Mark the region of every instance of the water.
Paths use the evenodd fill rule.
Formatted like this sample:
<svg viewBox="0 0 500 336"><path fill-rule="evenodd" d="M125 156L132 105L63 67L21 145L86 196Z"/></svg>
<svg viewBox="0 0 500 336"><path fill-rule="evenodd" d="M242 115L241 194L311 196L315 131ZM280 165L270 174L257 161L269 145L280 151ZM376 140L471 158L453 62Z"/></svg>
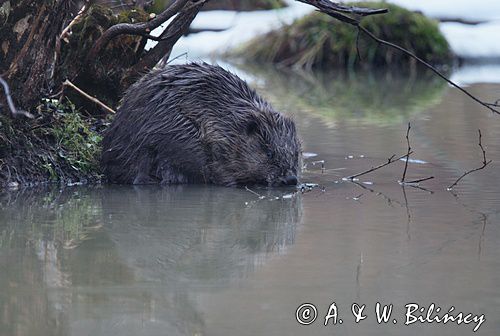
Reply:
<svg viewBox="0 0 500 336"><path fill-rule="evenodd" d="M366 74L301 76L266 70L241 69L251 74L255 85L278 108L295 117L306 151L318 155L307 159L303 181L320 184L320 188L290 197L291 189L251 189L261 197L244 189L203 186L154 187L106 186L20 191L1 196L0 214L0 335L9 335L371 335L472 335L475 324L415 323L405 327L405 304L414 303L427 307L433 302L443 310L486 315L476 335L497 335L500 328L500 167L500 116L494 115L430 75L399 76L392 74ZM405 154L407 121L411 121L410 142L414 152L406 174L411 179L435 176L417 188L398 185L405 163L401 161L362 177L355 184L341 179L384 162L391 156ZM495 160L486 169L467 176L451 193L445 189L466 170L481 166L481 152L477 144L477 129L481 129L488 158ZM314 324L302 327L295 319L295 309L305 302L316 304L319 316ZM500 97L500 84L472 84L467 89L490 102ZM375 303L394 304L392 319L387 324L375 322ZM342 324L323 326L323 320L332 301L336 303ZM366 304L366 319L356 324L350 308L353 303Z"/></svg>

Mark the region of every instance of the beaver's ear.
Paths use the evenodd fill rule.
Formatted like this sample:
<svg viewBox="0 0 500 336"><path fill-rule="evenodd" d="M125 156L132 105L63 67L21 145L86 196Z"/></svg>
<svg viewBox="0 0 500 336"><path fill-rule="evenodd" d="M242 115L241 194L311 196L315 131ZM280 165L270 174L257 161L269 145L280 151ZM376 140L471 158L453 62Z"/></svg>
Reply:
<svg viewBox="0 0 500 336"><path fill-rule="evenodd" d="M256 133L258 129L258 125L256 121L252 120L248 122L246 126L246 131L247 135L252 135Z"/></svg>

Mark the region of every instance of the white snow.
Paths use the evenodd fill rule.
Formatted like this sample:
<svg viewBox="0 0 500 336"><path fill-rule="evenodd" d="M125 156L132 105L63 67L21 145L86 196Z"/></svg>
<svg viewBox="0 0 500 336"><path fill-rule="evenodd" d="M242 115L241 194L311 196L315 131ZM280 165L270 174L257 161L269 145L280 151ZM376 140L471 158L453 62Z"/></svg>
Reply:
<svg viewBox="0 0 500 336"><path fill-rule="evenodd" d="M433 17L450 18L459 18L471 20L500 20L500 0L434 0L392 0L388 2L396 4L412 10L417 10L423 12L425 15Z"/></svg>
<svg viewBox="0 0 500 336"><path fill-rule="evenodd" d="M223 52L256 36L267 32L284 24L288 24L314 10L314 8L297 1L287 0L289 6L282 9L262 11L246 12L222 11L214 11L200 12L196 17L192 24L192 28L230 28L222 32L204 32L183 37L176 45L172 53L172 57L187 52L189 60L195 59L209 55L215 52ZM153 31L153 35L158 36L164 28L164 24ZM146 49L154 46L156 42L149 40Z"/></svg>
<svg viewBox="0 0 500 336"><path fill-rule="evenodd" d="M467 85L475 83L500 83L500 64L478 64L476 65L468 65L464 66L453 72L451 79L455 82L460 85Z"/></svg>
<svg viewBox="0 0 500 336"><path fill-rule="evenodd" d="M500 20L472 26L456 23L441 23L440 28L447 39L453 51L458 55L465 58L500 58Z"/></svg>

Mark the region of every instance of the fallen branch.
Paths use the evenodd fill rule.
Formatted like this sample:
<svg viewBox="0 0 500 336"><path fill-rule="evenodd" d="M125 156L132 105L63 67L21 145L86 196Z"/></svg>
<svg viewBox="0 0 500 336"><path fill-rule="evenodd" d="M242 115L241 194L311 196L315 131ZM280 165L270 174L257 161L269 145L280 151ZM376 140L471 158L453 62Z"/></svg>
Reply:
<svg viewBox="0 0 500 336"><path fill-rule="evenodd" d="M71 88L87 99L100 106L104 109L111 113L115 114L117 112L96 98L88 94L79 88L71 82L67 80L63 83L63 87L69 87Z"/></svg>
<svg viewBox="0 0 500 336"><path fill-rule="evenodd" d="M17 109L15 106L10 93L10 89L7 82L0 76L0 83L3 87L8 106L13 117L21 115L31 119L35 117L27 111Z"/></svg>
<svg viewBox="0 0 500 336"><path fill-rule="evenodd" d="M467 171L461 176L451 185L446 189L451 190L452 190L452 188L458 184L464 177L472 173L483 169L493 161L491 160L487 161L486 154L485 150L482 144L482 134L480 129L478 130L479 136L479 146L481 149L483 157L482 166L471 170Z"/></svg>
<svg viewBox="0 0 500 336"><path fill-rule="evenodd" d="M388 165L398 161L412 154L414 152L410 152L408 153L403 155L397 158L396 159L394 154L389 159L388 157L388 161L384 163L357 174L353 175L343 178L345 180L353 180L353 179L358 177L372 172L382 168Z"/></svg>

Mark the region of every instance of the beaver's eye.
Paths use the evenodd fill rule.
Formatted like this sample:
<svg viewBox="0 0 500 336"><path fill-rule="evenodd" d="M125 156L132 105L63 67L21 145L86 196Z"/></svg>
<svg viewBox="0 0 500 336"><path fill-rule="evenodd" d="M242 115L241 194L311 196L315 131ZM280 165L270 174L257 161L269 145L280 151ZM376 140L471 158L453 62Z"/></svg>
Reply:
<svg viewBox="0 0 500 336"><path fill-rule="evenodd" d="M273 152L271 150L267 150L266 153L267 157L270 159L274 158L273 157Z"/></svg>

